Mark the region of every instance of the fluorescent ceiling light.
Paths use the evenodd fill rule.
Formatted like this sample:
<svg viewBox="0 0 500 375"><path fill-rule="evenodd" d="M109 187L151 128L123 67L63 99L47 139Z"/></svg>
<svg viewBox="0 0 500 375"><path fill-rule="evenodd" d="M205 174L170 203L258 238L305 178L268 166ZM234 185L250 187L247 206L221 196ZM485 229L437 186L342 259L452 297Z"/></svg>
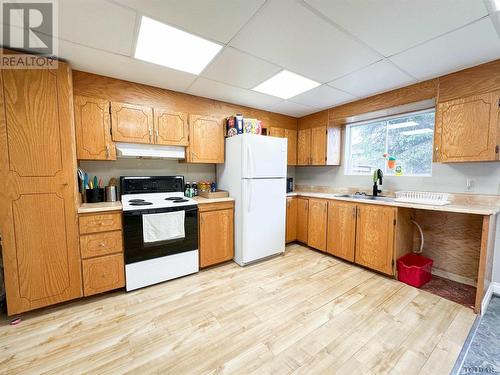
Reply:
<svg viewBox="0 0 500 375"><path fill-rule="evenodd" d="M409 121L405 122L395 124L392 124L388 125L388 128L392 130L395 129L405 128L410 127L417 126L418 124L417 122L413 121Z"/></svg>
<svg viewBox="0 0 500 375"><path fill-rule="evenodd" d="M423 128L425 129L420 129L408 131L401 132L400 134L405 136L416 135L420 135L424 134L433 133L433 129L427 128Z"/></svg>
<svg viewBox="0 0 500 375"><path fill-rule="evenodd" d="M167 25L144 16L142 16L138 38L134 58L164 66L178 70L198 75L215 56L220 50L222 46L199 37Z"/></svg>
<svg viewBox="0 0 500 375"><path fill-rule="evenodd" d="M287 99L321 85L319 83L309 79L286 70L283 70L272 77L256 86L253 90L266 94L282 98L283 99Z"/></svg>

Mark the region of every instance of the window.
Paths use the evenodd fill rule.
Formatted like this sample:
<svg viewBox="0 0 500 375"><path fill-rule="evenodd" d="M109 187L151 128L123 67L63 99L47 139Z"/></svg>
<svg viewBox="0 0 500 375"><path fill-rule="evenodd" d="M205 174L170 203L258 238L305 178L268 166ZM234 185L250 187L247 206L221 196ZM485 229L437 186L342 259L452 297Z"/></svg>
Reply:
<svg viewBox="0 0 500 375"><path fill-rule="evenodd" d="M412 113L352 124L346 127L345 168L345 175L369 175L376 169L380 168L386 175L427 176L431 175L433 148L434 122L435 111L431 109Z"/></svg>

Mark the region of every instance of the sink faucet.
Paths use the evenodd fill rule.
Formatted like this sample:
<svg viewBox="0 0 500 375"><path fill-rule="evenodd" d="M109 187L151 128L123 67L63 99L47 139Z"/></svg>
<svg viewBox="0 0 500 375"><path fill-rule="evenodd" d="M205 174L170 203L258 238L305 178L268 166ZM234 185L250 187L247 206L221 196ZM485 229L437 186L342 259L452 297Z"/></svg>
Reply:
<svg viewBox="0 0 500 375"><path fill-rule="evenodd" d="M377 183L378 181L380 185L382 185L383 173L381 169L378 169L374 172L373 177L373 196L378 196L378 193L381 193L382 191L378 189L378 185Z"/></svg>

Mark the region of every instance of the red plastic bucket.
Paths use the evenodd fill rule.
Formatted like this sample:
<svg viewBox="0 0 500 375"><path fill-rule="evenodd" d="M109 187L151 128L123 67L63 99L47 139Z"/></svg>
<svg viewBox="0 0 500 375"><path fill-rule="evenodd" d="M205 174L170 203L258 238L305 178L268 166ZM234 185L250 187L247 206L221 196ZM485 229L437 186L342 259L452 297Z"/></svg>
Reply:
<svg viewBox="0 0 500 375"><path fill-rule="evenodd" d="M433 260L413 253L409 253L397 259L398 280L415 287L419 288L431 280L431 275Z"/></svg>

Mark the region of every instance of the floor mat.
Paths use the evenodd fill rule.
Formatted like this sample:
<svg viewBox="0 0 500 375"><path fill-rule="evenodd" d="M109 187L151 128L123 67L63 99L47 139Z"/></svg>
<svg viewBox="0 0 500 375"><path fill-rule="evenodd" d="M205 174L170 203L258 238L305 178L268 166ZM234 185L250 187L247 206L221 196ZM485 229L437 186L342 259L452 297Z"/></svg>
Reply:
<svg viewBox="0 0 500 375"><path fill-rule="evenodd" d="M473 308L475 304L476 288L471 286L447 279L433 275L431 281L424 285L421 289L437 295L470 308Z"/></svg>

